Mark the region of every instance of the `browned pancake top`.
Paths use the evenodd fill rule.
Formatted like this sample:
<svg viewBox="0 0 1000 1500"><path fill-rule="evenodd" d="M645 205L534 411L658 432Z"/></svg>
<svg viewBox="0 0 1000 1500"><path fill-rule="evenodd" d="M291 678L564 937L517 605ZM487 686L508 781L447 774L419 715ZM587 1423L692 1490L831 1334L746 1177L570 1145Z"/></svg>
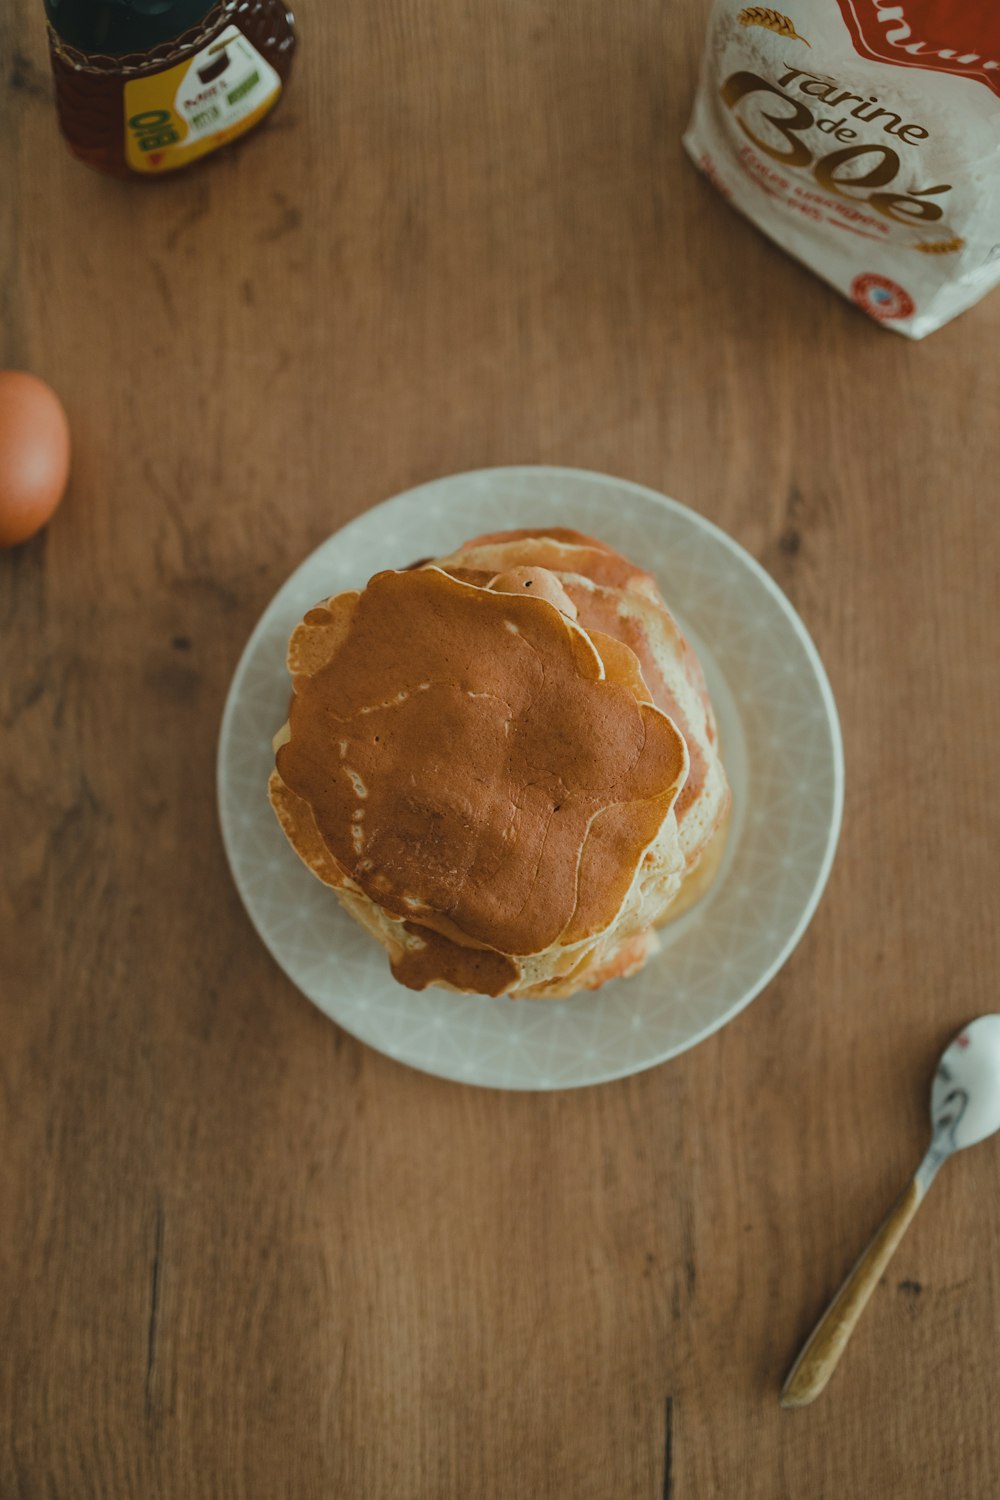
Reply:
<svg viewBox="0 0 1000 1500"><path fill-rule="evenodd" d="M702 793L707 771L706 755L658 664L641 615L628 615L620 609L621 590L642 596L657 607L671 629L689 681L707 704L708 696L699 662L665 607L653 577L602 541L567 528L500 531L473 538L452 555L455 559L480 559L477 570L446 559L442 564L451 576L482 585L490 580L491 566L508 568L505 577L528 572L527 562L534 564L536 572L557 568L563 577L564 612L571 613L592 636L597 630L620 640L636 655L652 701L673 719L686 741L690 756L689 775L676 803L676 815L681 821ZM706 733L711 744L716 734L711 715ZM592 588L573 580L574 573L600 587ZM520 565L511 567L514 557Z"/></svg>
<svg viewBox="0 0 1000 1500"><path fill-rule="evenodd" d="M333 858L372 900L396 917L509 954L530 954L604 930L621 908L644 852L658 831L688 773L685 741L668 718L634 693L641 678L630 655L603 663L597 645L538 592L499 592L459 581L434 568L377 574L361 594L343 595L310 612L290 643L290 663L296 675L288 741L276 752L279 777L310 806L317 830ZM537 589L545 583L532 568L521 580Z"/></svg>

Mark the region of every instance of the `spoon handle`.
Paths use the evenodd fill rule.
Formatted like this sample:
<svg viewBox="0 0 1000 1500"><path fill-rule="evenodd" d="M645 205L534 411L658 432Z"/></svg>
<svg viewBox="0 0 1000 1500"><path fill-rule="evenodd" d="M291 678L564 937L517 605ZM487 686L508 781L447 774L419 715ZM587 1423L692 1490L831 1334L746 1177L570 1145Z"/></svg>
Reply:
<svg viewBox="0 0 1000 1500"><path fill-rule="evenodd" d="M785 1409L806 1406L817 1398L826 1386L869 1299L924 1195L925 1187L916 1176L908 1185L878 1229L860 1258L836 1294L793 1365L781 1394L780 1403Z"/></svg>

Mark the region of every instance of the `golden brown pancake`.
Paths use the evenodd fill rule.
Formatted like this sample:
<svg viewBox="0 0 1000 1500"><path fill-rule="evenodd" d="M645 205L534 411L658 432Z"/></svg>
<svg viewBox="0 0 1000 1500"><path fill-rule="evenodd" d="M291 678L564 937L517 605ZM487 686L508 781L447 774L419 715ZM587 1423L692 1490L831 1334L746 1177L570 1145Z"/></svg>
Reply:
<svg viewBox="0 0 1000 1500"><path fill-rule="evenodd" d="M285 833L305 863L388 949L396 978L415 989L430 984L484 994L565 995L635 970L655 945L652 929L665 916L722 822L729 797L700 669L661 601L652 578L598 541L559 529L480 537L445 560L376 575L364 590L335 596L308 613L291 638L288 657L294 690L288 723L277 737L270 796ZM683 840L676 815L695 768L696 788L687 798L691 833Z"/></svg>

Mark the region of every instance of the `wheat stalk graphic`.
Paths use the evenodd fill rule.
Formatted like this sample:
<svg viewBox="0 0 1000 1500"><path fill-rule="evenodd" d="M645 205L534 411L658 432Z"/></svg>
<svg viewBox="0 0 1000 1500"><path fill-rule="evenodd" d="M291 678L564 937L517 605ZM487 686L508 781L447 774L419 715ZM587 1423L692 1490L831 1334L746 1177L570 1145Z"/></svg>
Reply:
<svg viewBox="0 0 1000 1500"><path fill-rule="evenodd" d="M775 9L757 6L752 6L740 11L737 18L740 24L745 27L758 26L790 39L801 40L807 47L812 45L797 32L791 19Z"/></svg>
<svg viewBox="0 0 1000 1500"><path fill-rule="evenodd" d="M965 241L960 236L949 240L934 243L924 242L916 242L912 248L926 254L939 255L957 251L964 247Z"/></svg>

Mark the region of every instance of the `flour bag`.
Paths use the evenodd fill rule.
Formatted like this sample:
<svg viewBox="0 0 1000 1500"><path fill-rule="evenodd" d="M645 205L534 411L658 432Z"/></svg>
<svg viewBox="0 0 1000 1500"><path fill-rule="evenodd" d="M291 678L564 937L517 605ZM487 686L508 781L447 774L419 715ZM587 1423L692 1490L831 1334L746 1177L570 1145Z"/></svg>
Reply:
<svg viewBox="0 0 1000 1500"><path fill-rule="evenodd" d="M788 11L716 0L710 22L697 98L684 144L696 163L722 193L763 231L880 323L919 339L976 302L1000 279L1000 0L786 0Z"/></svg>

